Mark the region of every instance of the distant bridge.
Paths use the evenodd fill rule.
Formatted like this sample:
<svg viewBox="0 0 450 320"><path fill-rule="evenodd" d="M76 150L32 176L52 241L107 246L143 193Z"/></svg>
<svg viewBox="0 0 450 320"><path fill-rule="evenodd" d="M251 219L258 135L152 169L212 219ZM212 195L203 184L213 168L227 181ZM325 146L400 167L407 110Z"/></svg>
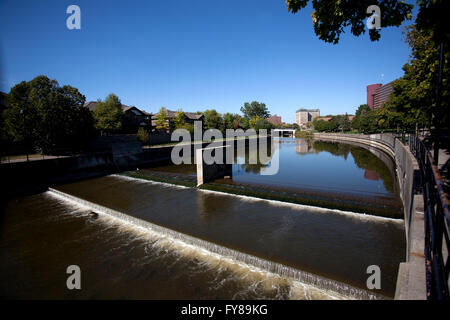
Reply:
<svg viewBox="0 0 450 320"><path fill-rule="evenodd" d="M296 129L276 129L273 131L278 132L280 132L280 136L285 137L295 137Z"/></svg>

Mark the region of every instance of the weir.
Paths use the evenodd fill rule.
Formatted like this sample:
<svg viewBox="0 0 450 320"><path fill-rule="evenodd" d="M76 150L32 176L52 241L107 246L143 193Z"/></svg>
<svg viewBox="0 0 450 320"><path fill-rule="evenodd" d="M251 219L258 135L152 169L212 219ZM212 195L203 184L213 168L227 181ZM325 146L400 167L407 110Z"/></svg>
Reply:
<svg viewBox="0 0 450 320"><path fill-rule="evenodd" d="M178 248L187 248L179 255L188 258L200 256L202 264L217 259L224 261L233 270L255 270L259 273L314 290L357 299L383 299L393 297L398 263L403 260L404 236L402 213L385 200L398 198L398 190L392 191L385 177L394 167L388 156L382 160L389 170L380 171L379 166L357 163L356 158L366 159L377 155L377 150L371 148L370 152L353 149L351 153L345 147L329 151L322 144L321 157L316 157L314 152L308 155L289 141L279 148L283 150L282 162L286 154L298 165L307 169L300 170L284 162L277 177L262 176L263 181L299 182L291 180L301 178L329 188L339 186L344 190L371 193L383 200L383 205L396 214L385 216L350 208L325 209L321 205L305 203L291 203L275 198L263 198L246 193L224 193L219 190L174 186L169 179L164 183L142 180L146 173L146 167L136 171L136 178L124 177L125 173L60 185L46 193L60 200L65 208L68 202L99 214L99 221L117 220L124 228L144 233L145 237L156 238L163 251L178 255ZM316 177L318 164L336 168L352 168L354 178L350 183L341 176L334 180L307 180L311 175ZM382 290L370 291L365 289L366 267L378 263L382 266ZM258 165L235 165L228 181L242 179L243 175L236 170L238 166L242 172L255 175L266 168ZM367 178L364 170L379 171L378 182ZM330 163L327 157L330 153L341 155ZM195 173L193 164L188 174L194 183ZM325 174L319 177L336 178L325 170ZM308 167L308 158L317 166ZM155 268L165 268L164 264L155 264ZM217 180L204 186L218 184ZM56 208L55 213L64 212ZM138 268L134 272L144 272ZM227 149L228 143L221 147ZM350 162L345 163L348 155ZM337 170L341 173L350 171Z"/></svg>
<svg viewBox="0 0 450 320"><path fill-rule="evenodd" d="M239 263L284 277L293 279L305 284L313 286L322 290L334 292L345 296L349 298L360 299L387 299L382 295L378 294L355 287L345 283L323 277L278 263L235 250L170 229L150 222L100 205L49 187L50 194L61 199L83 206L101 214L105 214L121 221L144 229L162 236L169 237L175 241L179 241L185 244L206 250L211 253L232 259L235 263Z"/></svg>

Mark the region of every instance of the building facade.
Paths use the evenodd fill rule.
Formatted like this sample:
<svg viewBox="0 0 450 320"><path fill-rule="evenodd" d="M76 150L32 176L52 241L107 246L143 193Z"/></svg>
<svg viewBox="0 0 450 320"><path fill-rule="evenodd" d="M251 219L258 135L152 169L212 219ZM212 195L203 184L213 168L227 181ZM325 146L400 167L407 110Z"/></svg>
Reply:
<svg viewBox="0 0 450 320"><path fill-rule="evenodd" d="M296 111L296 123L302 128L306 127L308 123L312 122L316 117L320 117L320 110L318 109L303 109L303 108Z"/></svg>
<svg viewBox="0 0 450 320"><path fill-rule="evenodd" d="M377 109L382 106L385 102L389 101L390 95L393 91L393 89L392 82L391 82L384 85L380 84L376 84L370 85L367 86L367 103L371 109Z"/></svg>

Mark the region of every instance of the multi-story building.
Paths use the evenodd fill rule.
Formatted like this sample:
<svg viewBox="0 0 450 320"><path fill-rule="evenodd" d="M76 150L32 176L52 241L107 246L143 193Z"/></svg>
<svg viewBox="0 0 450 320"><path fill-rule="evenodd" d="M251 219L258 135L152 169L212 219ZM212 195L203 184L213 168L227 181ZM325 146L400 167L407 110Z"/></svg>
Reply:
<svg viewBox="0 0 450 320"><path fill-rule="evenodd" d="M367 88L367 103L371 109L377 109L382 106L385 102L389 101L390 95L393 91L392 82L391 82L384 85L380 84L376 84L368 85Z"/></svg>
<svg viewBox="0 0 450 320"><path fill-rule="evenodd" d="M306 125L314 120L314 118L319 117L320 115L320 110L318 109L304 109L302 108L296 111L296 123L301 127L306 127Z"/></svg>

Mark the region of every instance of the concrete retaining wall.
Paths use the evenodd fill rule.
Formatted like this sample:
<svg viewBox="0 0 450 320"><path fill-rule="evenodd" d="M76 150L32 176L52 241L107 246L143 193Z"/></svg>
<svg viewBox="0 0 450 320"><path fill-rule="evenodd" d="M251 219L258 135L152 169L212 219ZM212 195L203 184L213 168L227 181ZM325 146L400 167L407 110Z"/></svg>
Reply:
<svg viewBox="0 0 450 320"><path fill-rule="evenodd" d="M424 213L423 200L422 196L419 192L420 188L420 173L418 163L408 148L391 134L376 134L370 135L354 134L324 134L314 134L314 138L318 140L346 142L356 142L382 150L387 153L393 158L396 165L396 173L404 209L405 232L407 245L406 252L406 261L400 264L397 281L395 299L426 299L426 288L424 246Z"/></svg>
<svg viewBox="0 0 450 320"><path fill-rule="evenodd" d="M46 187L51 184L67 181L75 180L101 174L107 174L114 171L115 167L113 156L109 151L104 153L100 153L76 156L56 158L49 159L19 162L5 163L0 164L0 176L2 180L0 187L1 197L8 197L15 194L21 193L36 192Z"/></svg>

